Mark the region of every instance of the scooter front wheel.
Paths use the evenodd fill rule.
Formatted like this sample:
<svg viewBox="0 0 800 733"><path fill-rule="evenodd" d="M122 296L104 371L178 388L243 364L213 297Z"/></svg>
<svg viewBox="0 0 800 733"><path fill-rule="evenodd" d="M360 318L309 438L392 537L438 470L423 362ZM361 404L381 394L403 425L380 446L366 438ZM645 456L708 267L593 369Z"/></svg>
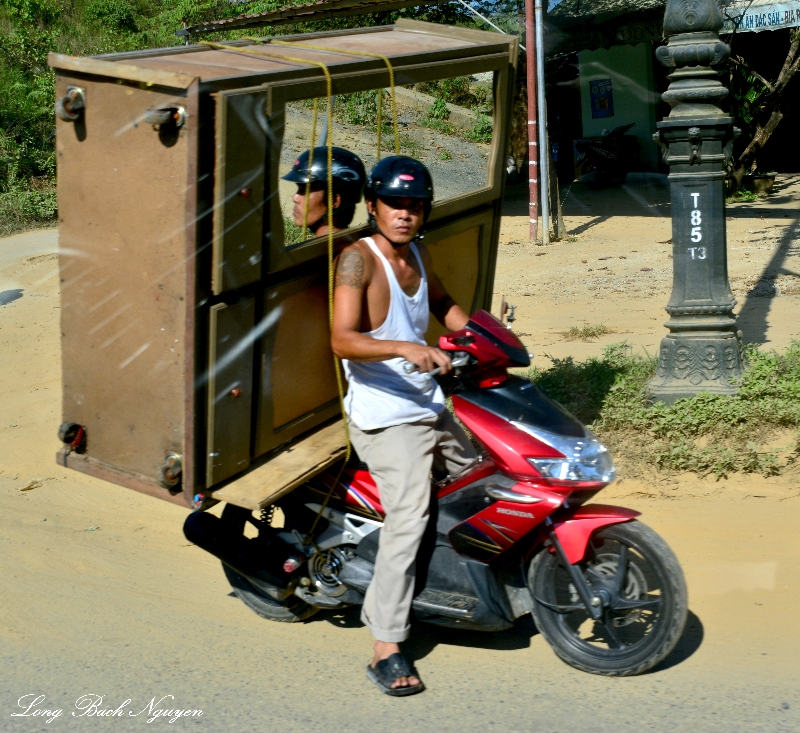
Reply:
<svg viewBox="0 0 800 733"><path fill-rule="evenodd" d="M535 557L529 568L528 584L534 599L533 616L538 629L559 657L569 665L587 672L609 676L627 676L639 674L658 664L672 651L684 629L687 613L687 592L683 574L676 557L661 537L647 526L635 521L603 528L593 536L586 557L579 567L596 597L602 600L602 612L599 619L593 620L561 562L555 554L545 549Z"/></svg>

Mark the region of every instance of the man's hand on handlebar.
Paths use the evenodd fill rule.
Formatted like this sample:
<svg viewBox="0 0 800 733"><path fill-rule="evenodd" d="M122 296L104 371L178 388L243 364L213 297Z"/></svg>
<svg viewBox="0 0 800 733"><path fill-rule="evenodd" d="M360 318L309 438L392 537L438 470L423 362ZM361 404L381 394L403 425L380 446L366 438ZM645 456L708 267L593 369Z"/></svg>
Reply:
<svg viewBox="0 0 800 733"><path fill-rule="evenodd" d="M408 342L401 355L406 360L417 367L419 372L425 373L433 371L438 368L438 373L443 374L447 374L452 368L451 359L445 352L438 348L415 344Z"/></svg>

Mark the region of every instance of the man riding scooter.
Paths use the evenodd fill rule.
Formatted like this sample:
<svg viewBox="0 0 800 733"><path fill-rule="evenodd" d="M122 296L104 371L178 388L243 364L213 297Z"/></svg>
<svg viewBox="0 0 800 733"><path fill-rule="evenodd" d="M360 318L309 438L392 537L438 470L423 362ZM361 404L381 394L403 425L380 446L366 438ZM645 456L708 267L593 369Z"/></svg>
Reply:
<svg viewBox="0 0 800 733"><path fill-rule="evenodd" d="M345 248L338 259L335 277L332 349L343 361L349 385L345 403L352 445L368 467L378 487L386 513L373 578L366 594L361 617L375 638L374 656L366 674L386 694L403 697L425 689L412 665L403 657L398 644L408 638L410 613L415 581L415 561L428 521L431 496L431 470L457 475L477 459L471 442L445 406L443 391L429 373L438 367L444 375L451 369L450 358L440 349L425 344L430 312L451 332L465 327L469 317L448 294L433 269L431 257L418 236L432 209L433 185L429 171L417 159L396 155L380 161L370 173L364 194L374 234ZM419 371L407 373L408 364L416 365Z"/></svg>
<svg viewBox="0 0 800 733"><path fill-rule="evenodd" d="M360 157L343 148L333 147L332 165L333 201L328 202L328 149L324 146L314 147L312 161L309 167L310 150L303 152L283 179L297 184L297 191L292 197L293 204L292 218L295 225L301 227L305 224L314 237L328 235L328 203L333 205L334 231L346 229L352 221L356 205L360 202L366 178L366 172Z"/></svg>

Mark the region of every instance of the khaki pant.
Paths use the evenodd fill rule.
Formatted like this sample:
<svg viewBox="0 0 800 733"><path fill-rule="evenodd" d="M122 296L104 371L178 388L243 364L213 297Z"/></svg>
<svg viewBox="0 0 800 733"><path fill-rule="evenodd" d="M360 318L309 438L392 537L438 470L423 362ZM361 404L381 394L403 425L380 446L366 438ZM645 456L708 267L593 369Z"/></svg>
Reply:
<svg viewBox="0 0 800 733"><path fill-rule="evenodd" d="M456 475L475 460L477 455L468 438L449 411L445 409L439 416L418 422L367 431L350 426L351 442L362 460L366 462L380 492L381 502L386 513L385 522L381 530L374 576L366 594L361 617L376 640L387 642L401 642L409 636L409 615L414 591L416 555L428 523L431 493L431 473Z"/></svg>

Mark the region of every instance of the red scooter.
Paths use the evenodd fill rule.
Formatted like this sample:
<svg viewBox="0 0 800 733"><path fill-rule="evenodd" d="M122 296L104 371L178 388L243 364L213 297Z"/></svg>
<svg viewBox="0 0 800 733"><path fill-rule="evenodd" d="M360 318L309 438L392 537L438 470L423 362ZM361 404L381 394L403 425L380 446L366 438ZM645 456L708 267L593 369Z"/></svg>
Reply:
<svg viewBox="0 0 800 733"><path fill-rule="evenodd" d="M442 380L457 416L482 451L478 461L459 476L434 477L430 524L418 556L414 614L417 619L444 626L485 631L505 630L524 614L531 613L540 632L561 659L580 670L619 677L644 672L665 658L681 637L687 614L687 593L683 574L674 553L654 531L637 521L638 511L588 502L616 477L610 453L587 428L528 379L508 374L508 367L526 367L530 362L524 346L510 330L490 314L480 310L463 330L441 337L439 347L451 354L454 371ZM366 466L354 460L347 466L318 476L259 515L229 504L219 518L201 511L190 515L183 529L188 539L220 558L235 594L257 613L271 620L293 622L308 618L318 611L361 603L372 576L384 514L379 494Z"/></svg>

